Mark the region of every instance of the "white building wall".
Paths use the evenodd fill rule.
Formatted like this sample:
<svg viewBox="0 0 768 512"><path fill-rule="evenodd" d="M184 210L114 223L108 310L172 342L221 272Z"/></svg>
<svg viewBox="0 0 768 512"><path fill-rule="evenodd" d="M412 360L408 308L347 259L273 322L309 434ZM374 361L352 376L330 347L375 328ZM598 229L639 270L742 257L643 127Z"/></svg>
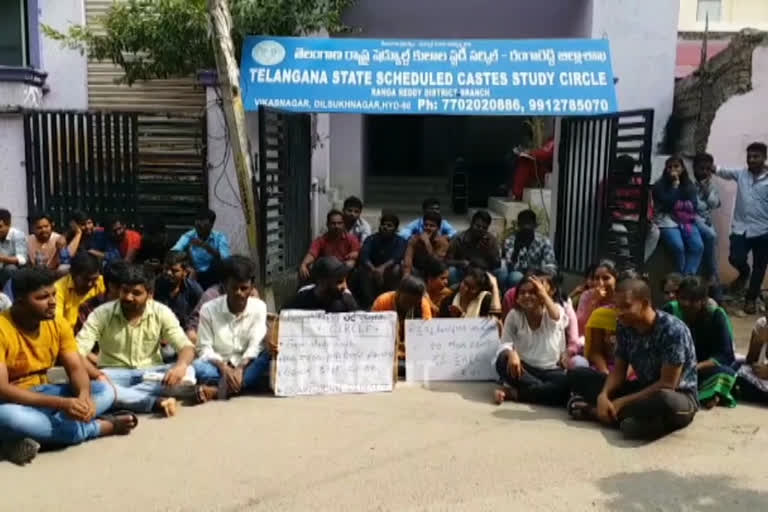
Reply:
<svg viewBox="0 0 768 512"><path fill-rule="evenodd" d="M0 83L0 109L10 110L18 108L87 109L86 57L75 51L61 48L60 43L49 39L41 34L40 46L41 56L41 68L48 73L46 84L48 91L44 96L39 87L17 82L11 83ZM26 172L25 165L25 148L22 116L17 113L0 113L0 175L2 179L2 191L0 195L0 207L9 209L13 217L13 225L24 231L28 231L28 216ZM83 0L39 0L40 22L64 31L70 24L84 22Z"/></svg>
<svg viewBox="0 0 768 512"><path fill-rule="evenodd" d="M0 114L0 162L0 173L2 185L2 193L0 193L0 208L8 209L12 214L12 225L25 232L28 232L28 218L26 179L24 164L25 156L23 130L23 122L21 116L17 114L8 115ZM0 96L5 92L6 87L0 85Z"/></svg>
<svg viewBox="0 0 768 512"><path fill-rule="evenodd" d="M768 143L768 125L765 121L768 117L768 47L758 47L753 54L753 66L752 91L746 94L731 97L718 111L711 128L707 151L713 155L719 167L746 167L746 146L755 141ZM718 254L721 277L726 283L735 278L737 273L728 263L729 239L730 227L735 200L736 187L734 183L716 179L722 202L721 208L715 212L714 221L718 236Z"/></svg>
<svg viewBox="0 0 768 512"><path fill-rule="evenodd" d="M620 110L630 110L651 108L655 110L654 134L654 147L662 140L666 123L673 109L674 97L674 76L676 56L679 2L675 0L593 0L592 38L609 38L611 45L614 74L618 79L617 93Z"/></svg>
<svg viewBox="0 0 768 512"><path fill-rule="evenodd" d="M49 91L44 98L44 108L51 109L86 109L88 105L87 64L87 57L78 51L63 48L59 42L50 39L41 33L41 66L48 74L47 83ZM39 0L40 22L60 31L66 31L72 24L85 24L84 0Z"/></svg>
<svg viewBox="0 0 768 512"><path fill-rule="evenodd" d="M224 114L217 102L217 96L213 87L207 87L207 115L208 145L207 154L209 166L208 184L209 206L217 215L215 229L226 233L230 241L232 254L249 254L247 235L235 168L231 150L227 141ZM256 122L251 120L255 116L247 116L249 131L253 131L252 141L258 140L255 126Z"/></svg>

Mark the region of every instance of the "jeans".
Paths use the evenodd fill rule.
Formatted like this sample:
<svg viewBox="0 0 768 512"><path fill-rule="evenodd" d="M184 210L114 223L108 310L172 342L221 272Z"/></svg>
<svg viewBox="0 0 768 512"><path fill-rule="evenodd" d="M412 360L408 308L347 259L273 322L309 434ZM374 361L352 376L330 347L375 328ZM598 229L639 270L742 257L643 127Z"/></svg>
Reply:
<svg viewBox="0 0 768 512"><path fill-rule="evenodd" d="M109 377L115 385L117 393L115 400L115 407L139 413L151 413L154 409L158 397L170 396L180 394L167 388L159 381L143 381L144 374L149 372L166 373L172 365L163 365L155 367L143 369L104 368L100 370Z"/></svg>
<svg viewBox="0 0 768 512"><path fill-rule="evenodd" d="M510 375L507 367L510 351L505 351L498 356L496 363L496 371L503 382L516 388L518 392L518 399L522 402L554 406L563 406L567 401L569 392L568 381L565 371L561 368L546 370L539 369L522 362L524 371L519 379Z"/></svg>
<svg viewBox="0 0 768 512"><path fill-rule="evenodd" d="M710 277L717 280L717 234L713 226L708 225L704 220L697 219L696 224L702 240L704 249L701 265L701 272L704 277Z"/></svg>
<svg viewBox="0 0 768 512"><path fill-rule="evenodd" d="M65 412L53 409L32 407L13 403L0 403L0 440L16 440L24 438L31 438L45 445L73 445L100 436L100 425L95 420L85 423L71 419ZM115 399L114 391L108 383L93 380L91 384L91 396L96 408L96 416L101 415L111 408ZM64 397L73 397L71 389L69 384L45 384L31 389L36 392L51 396Z"/></svg>
<svg viewBox="0 0 768 512"><path fill-rule="evenodd" d="M271 356L268 351L263 351L245 367L243 374L242 391L257 391L263 387L264 377L269 375ZM196 360L193 364L195 371L198 384L217 384L221 378L221 372L217 366L208 361Z"/></svg>
<svg viewBox="0 0 768 512"><path fill-rule="evenodd" d="M747 260L749 252L752 251L753 263L753 267L751 270L751 277L746 295L746 301L753 301L757 299L760 293L766 270L768 266L768 234L757 237L748 238L744 235L734 235L730 236L730 248L729 261L731 265L739 271L739 279L746 280L750 275L750 268Z"/></svg>
<svg viewBox="0 0 768 512"><path fill-rule="evenodd" d="M523 273L515 270L508 270L506 262L502 262L501 267L492 272L497 279L500 289L500 293L503 295L508 289L516 287L519 282L523 279L524 275Z"/></svg>
<svg viewBox="0 0 768 512"><path fill-rule="evenodd" d="M620 410L618 416L619 423L628 418L634 418L647 422L654 421L659 423L659 435L664 435L683 428L687 426L692 422L698 408L696 396L683 392L664 389L655 392L644 400L636 401ZM582 397L585 401L594 406L597 402L598 395L602 392L607 376L591 368L577 368L568 372L568 382L573 393ZM637 382L626 381L614 396L616 398L638 392L647 387Z"/></svg>
<svg viewBox="0 0 768 512"><path fill-rule="evenodd" d="M665 246L672 252L676 262L677 271L685 275L694 275L698 272L702 259L704 251L704 246L700 232L696 226L692 225L689 230L683 227L667 228L660 228L660 237Z"/></svg>

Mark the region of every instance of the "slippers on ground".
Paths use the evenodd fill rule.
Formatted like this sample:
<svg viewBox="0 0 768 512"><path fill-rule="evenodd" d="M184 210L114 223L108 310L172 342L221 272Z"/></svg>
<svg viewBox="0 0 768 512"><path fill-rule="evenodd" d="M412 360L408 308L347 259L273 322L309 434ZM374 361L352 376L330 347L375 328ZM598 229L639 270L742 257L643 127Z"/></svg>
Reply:
<svg viewBox="0 0 768 512"><path fill-rule="evenodd" d="M131 411L125 410L118 410L98 417L98 419L109 422L114 426L114 435L125 435L129 433L138 426L139 422L137 415ZM120 418L129 417L133 420L133 425L128 425Z"/></svg>

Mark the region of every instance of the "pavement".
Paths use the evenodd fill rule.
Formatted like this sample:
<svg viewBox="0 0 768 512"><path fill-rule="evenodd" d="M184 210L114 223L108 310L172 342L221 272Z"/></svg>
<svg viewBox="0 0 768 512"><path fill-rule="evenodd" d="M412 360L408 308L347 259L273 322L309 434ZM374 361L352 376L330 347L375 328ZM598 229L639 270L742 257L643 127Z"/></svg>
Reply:
<svg viewBox="0 0 768 512"><path fill-rule="evenodd" d="M653 512L768 511L768 466L763 462L768 451L768 410L744 404L699 413L690 427L651 444L623 440L619 433L594 425L570 421L563 410L517 404L490 405L491 383L446 383L427 386L399 384L393 393L307 397L303 398L244 397L182 409L177 417L168 419L141 417L139 427L127 437L101 439L63 450L41 453L29 466L19 467L0 461L0 511L273 511L293 510L332 511L492 511L505 510ZM738 349L744 350L753 319L735 319Z"/></svg>
<svg viewBox="0 0 768 512"><path fill-rule="evenodd" d="M142 417L138 429L126 437L101 439L59 451L42 453L29 466L19 467L0 462L0 511L280 511L284 510L345 511L389 510L408 511L435 510L464 511L530 510L567 511L768 511L768 469L763 460L768 448L768 415L764 409L745 405L700 413L689 428L650 444L624 441L618 433L594 425L569 421L562 410L516 404L490 405L490 383L450 383L424 387L400 384L393 393L296 398L246 397L181 409L179 416L169 419Z"/></svg>

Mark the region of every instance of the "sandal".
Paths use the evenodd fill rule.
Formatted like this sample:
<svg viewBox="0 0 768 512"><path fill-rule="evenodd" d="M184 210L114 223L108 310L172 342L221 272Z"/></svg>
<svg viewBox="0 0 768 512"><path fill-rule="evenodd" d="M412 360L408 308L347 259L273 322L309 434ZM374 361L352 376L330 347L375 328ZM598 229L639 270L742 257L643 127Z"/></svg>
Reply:
<svg viewBox="0 0 768 512"><path fill-rule="evenodd" d="M194 389L195 392L194 397L194 403L198 405L202 404L215 399L218 391L217 388L213 388L207 385L197 385ZM210 390L212 389L216 390L212 393Z"/></svg>
<svg viewBox="0 0 768 512"><path fill-rule="evenodd" d="M108 414L106 414L98 417L98 419L111 423L113 426L115 435L126 435L138 426L139 422L137 415L130 411L126 410L118 410ZM128 416L133 420L133 426L127 426L124 421L122 421L118 418Z"/></svg>
<svg viewBox="0 0 768 512"><path fill-rule="evenodd" d="M572 395L567 402L567 411L570 417L575 420L585 420L589 419L588 412L591 408L591 406L584 398L579 395Z"/></svg>

